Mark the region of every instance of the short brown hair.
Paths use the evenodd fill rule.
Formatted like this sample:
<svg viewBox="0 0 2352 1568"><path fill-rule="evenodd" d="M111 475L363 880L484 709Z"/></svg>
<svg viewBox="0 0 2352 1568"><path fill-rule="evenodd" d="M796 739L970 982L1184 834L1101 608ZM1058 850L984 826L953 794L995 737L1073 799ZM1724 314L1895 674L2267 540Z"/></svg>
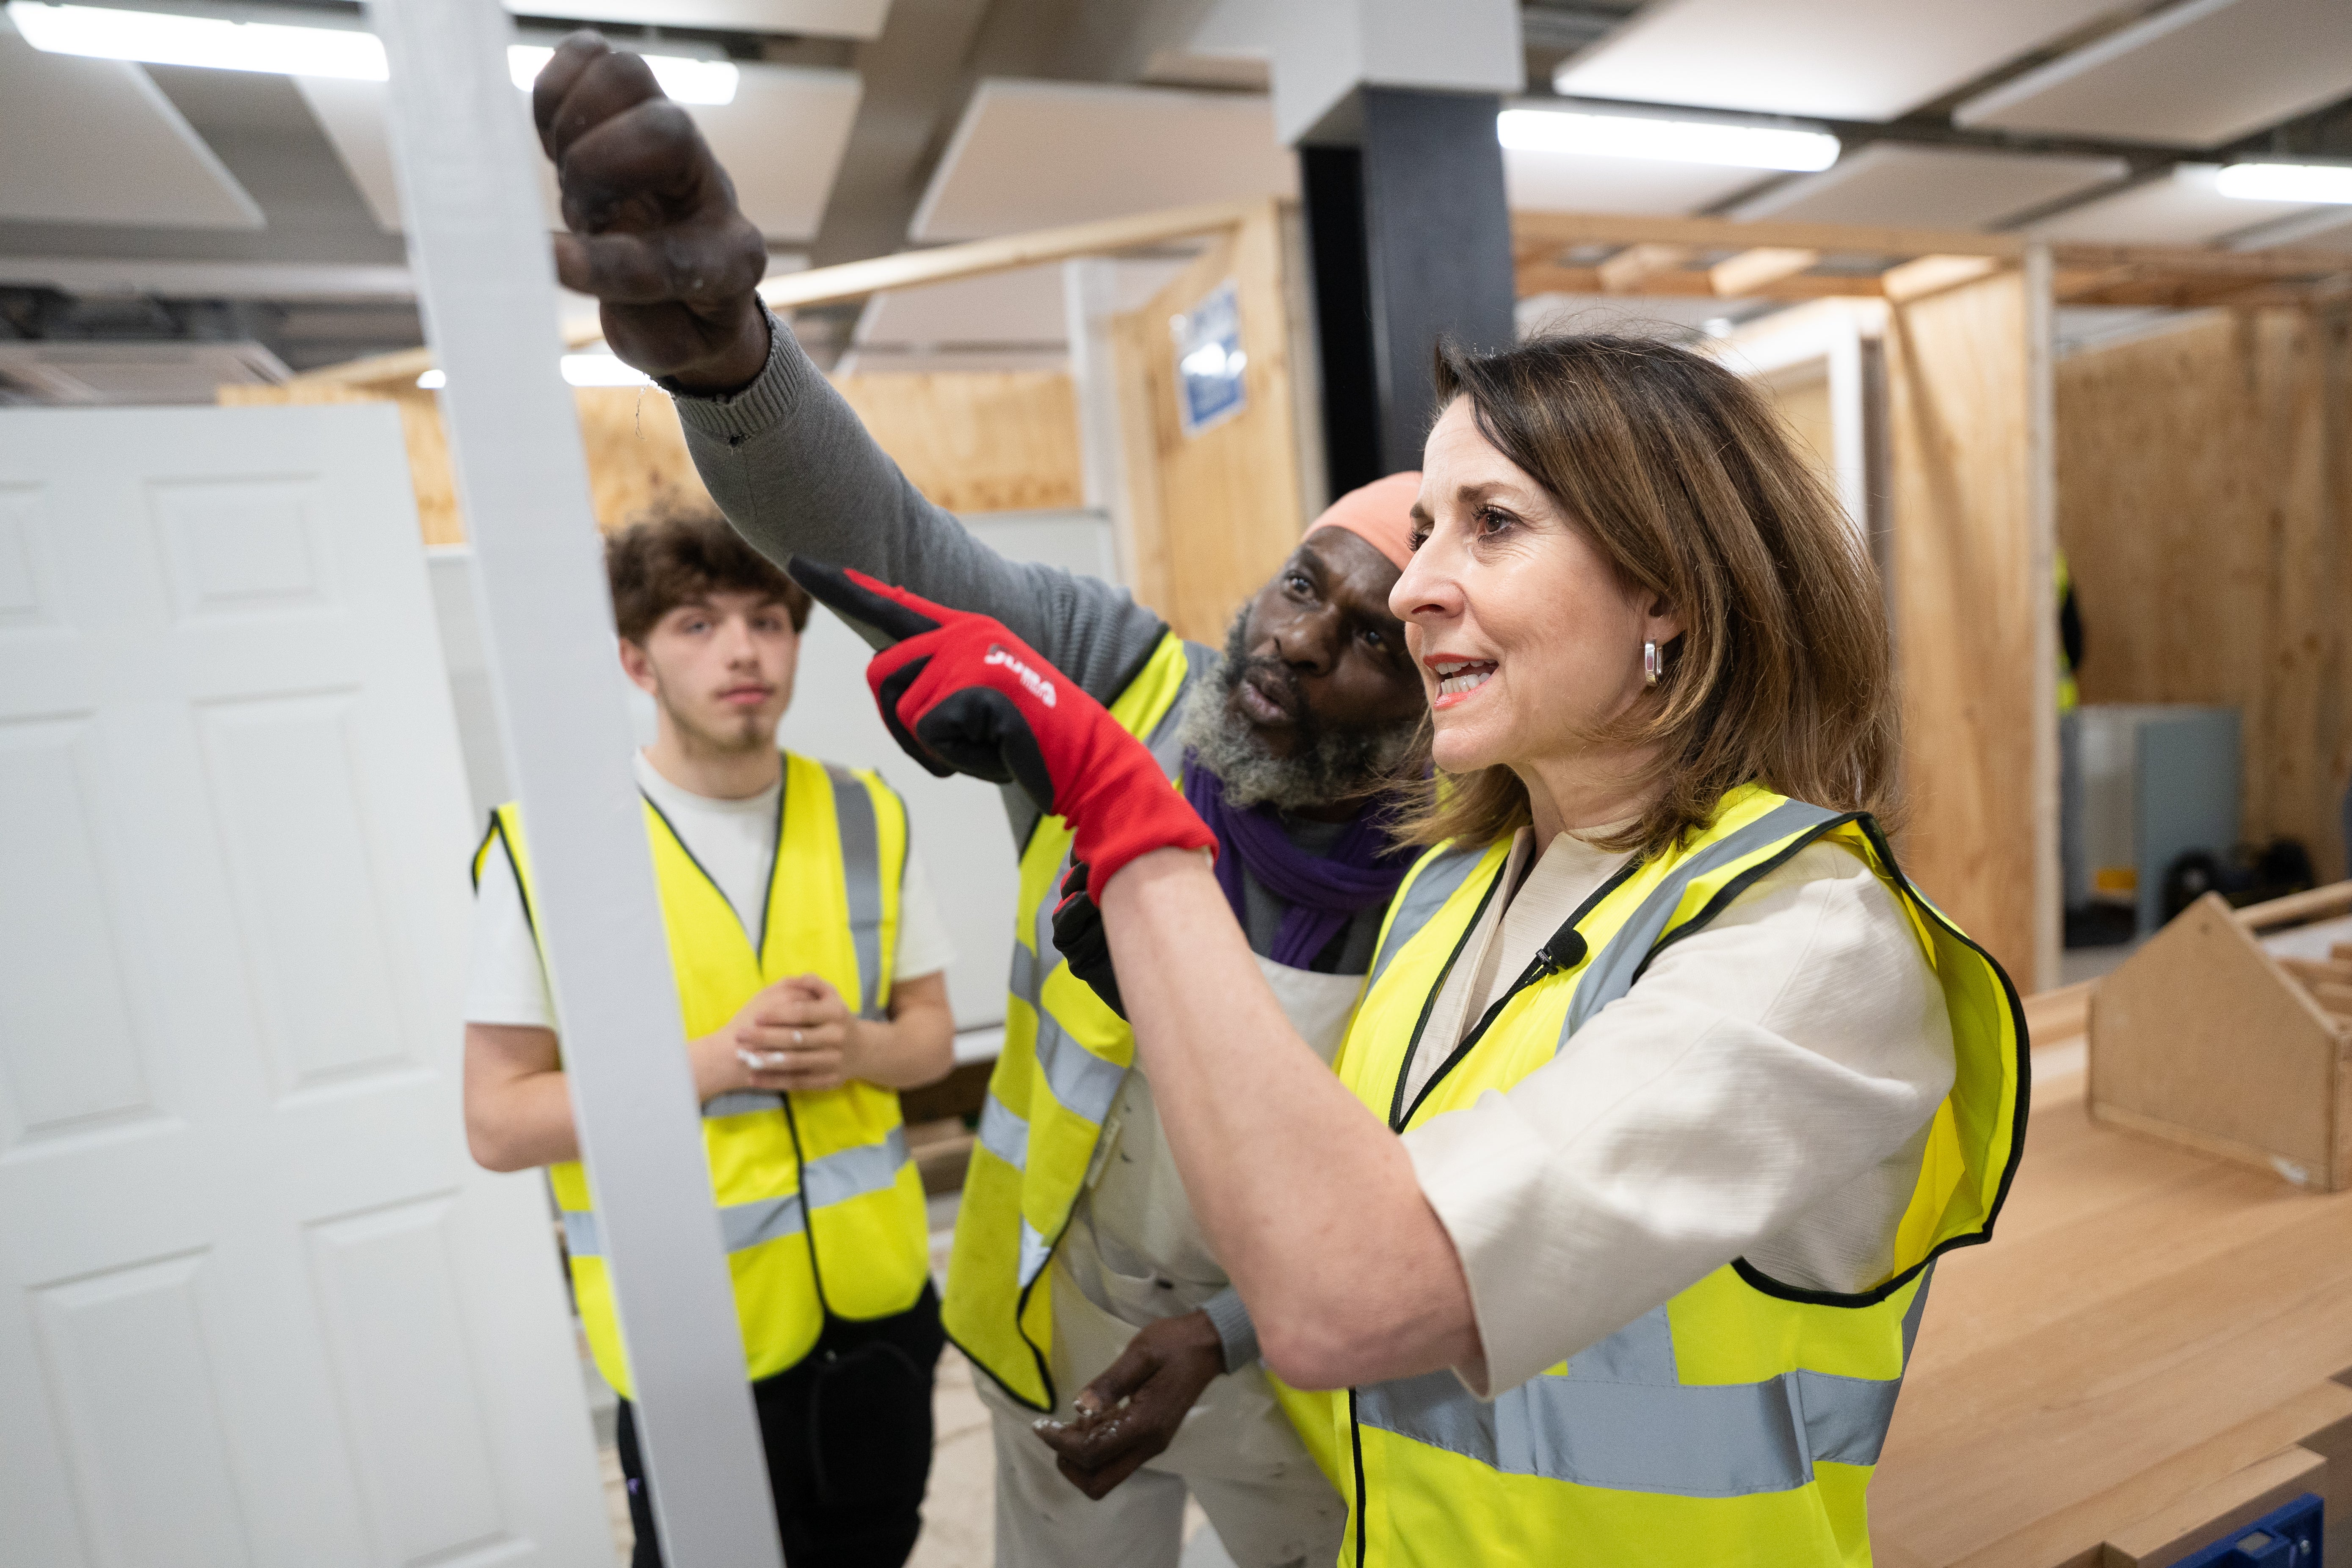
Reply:
<svg viewBox="0 0 2352 1568"><path fill-rule="evenodd" d="M1664 597L1685 622L1655 692L1595 740L1655 748L1657 761L1645 782L1658 792L1639 822L1602 847L1659 853L1706 824L1724 794L1748 781L1832 810L1869 810L1894 826L1899 727L1885 605L1864 545L1843 508L1793 448L1788 427L1762 392L1711 358L1653 340L1607 335L1551 335L1486 355L1441 343L1435 361L1437 407L1465 396L1483 437L1545 489L1630 587ZM1413 842L1491 843L1531 821L1526 787L1507 767L1429 780L1403 828Z"/></svg>
<svg viewBox="0 0 2352 1568"><path fill-rule="evenodd" d="M674 608L719 592L751 592L784 604L795 631L804 630L811 607L810 596L772 563L754 550L715 509L671 510L634 522L606 537L605 561L618 633L625 639L640 643L662 616Z"/></svg>

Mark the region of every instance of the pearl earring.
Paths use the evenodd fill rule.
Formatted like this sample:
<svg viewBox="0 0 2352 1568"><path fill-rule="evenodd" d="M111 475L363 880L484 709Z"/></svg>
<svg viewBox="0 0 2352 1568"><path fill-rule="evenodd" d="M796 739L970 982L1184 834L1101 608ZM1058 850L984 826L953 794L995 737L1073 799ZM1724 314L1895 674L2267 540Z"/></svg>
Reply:
<svg viewBox="0 0 2352 1568"><path fill-rule="evenodd" d="M1643 660L1645 687L1654 687L1658 682L1661 673L1661 660L1658 644L1654 641L1645 641L1643 645Z"/></svg>

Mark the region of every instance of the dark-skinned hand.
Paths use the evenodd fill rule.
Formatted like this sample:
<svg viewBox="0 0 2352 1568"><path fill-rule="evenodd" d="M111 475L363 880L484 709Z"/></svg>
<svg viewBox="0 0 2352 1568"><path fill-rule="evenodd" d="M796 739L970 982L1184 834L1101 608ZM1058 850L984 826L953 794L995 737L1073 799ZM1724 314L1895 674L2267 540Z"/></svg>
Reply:
<svg viewBox="0 0 2352 1568"><path fill-rule="evenodd" d="M1034 1423L1039 1436L1056 1453L1059 1473L1091 1500L1099 1500L1171 1445L1185 1416L1211 1381L1224 1370L1223 1343L1206 1312L1196 1311L1147 1325L1135 1335L1120 1356L1074 1399L1077 1417L1067 1424L1046 1418Z"/></svg>
<svg viewBox="0 0 2352 1568"><path fill-rule="evenodd" d="M732 184L685 110L666 97L643 60L585 29L566 37L533 83L532 110L542 147L557 167L566 233L554 238L555 270L564 287L597 298L605 341L620 359L652 376L671 378L690 391L736 392L758 377L769 351L769 331L755 292L768 264L763 237L738 208Z"/></svg>

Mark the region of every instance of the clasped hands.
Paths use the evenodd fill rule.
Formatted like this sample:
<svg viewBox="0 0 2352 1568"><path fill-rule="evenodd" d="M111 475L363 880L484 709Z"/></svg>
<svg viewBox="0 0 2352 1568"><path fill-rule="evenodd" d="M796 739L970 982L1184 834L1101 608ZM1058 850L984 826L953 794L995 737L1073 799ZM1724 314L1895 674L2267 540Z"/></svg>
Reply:
<svg viewBox="0 0 2352 1568"><path fill-rule="evenodd" d="M860 1024L835 988L820 976L811 973L783 978L758 992L724 1026L689 1043L688 1049L698 1100L705 1102L722 1094L743 1090L810 1092L835 1089L858 1074Z"/></svg>

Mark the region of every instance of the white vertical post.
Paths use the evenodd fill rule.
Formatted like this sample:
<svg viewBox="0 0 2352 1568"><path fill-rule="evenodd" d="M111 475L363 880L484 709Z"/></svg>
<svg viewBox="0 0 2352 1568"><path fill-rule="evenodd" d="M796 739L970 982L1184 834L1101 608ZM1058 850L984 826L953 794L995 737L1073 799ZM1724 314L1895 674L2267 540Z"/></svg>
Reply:
<svg viewBox="0 0 2352 1568"><path fill-rule="evenodd" d="M1111 521L1116 568L1122 582L1132 587L1134 581L1134 549L1123 454L1119 396L1109 338L1111 319L1117 310L1117 264L1106 258L1079 258L1063 263L1066 327L1077 418L1084 506L1104 512Z"/></svg>
<svg viewBox="0 0 2352 1568"><path fill-rule="evenodd" d="M372 0L370 11L390 58L392 136L427 332L448 379L445 396L457 482L477 552L488 651L522 798L575 1121L593 1176L605 1255L630 1359L645 1458L669 1568L758 1568L782 1561L684 1043L678 1003L630 766L632 735L614 667L614 636L573 402L562 378L552 273L525 105L508 75L511 23L495 0Z"/></svg>
<svg viewBox="0 0 2352 1568"><path fill-rule="evenodd" d="M2060 740L2057 705L2058 628L2054 597L2057 501L2054 376L2055 338L2054 268L2048 245L2028 246L2023 269L2027 341L2027 447L2031 592L2040 608L2030 623L2033 630L2033 861L2034 870L2033 990L2054 988L2062 973L2064 879L2060 839Z"/></svg>

